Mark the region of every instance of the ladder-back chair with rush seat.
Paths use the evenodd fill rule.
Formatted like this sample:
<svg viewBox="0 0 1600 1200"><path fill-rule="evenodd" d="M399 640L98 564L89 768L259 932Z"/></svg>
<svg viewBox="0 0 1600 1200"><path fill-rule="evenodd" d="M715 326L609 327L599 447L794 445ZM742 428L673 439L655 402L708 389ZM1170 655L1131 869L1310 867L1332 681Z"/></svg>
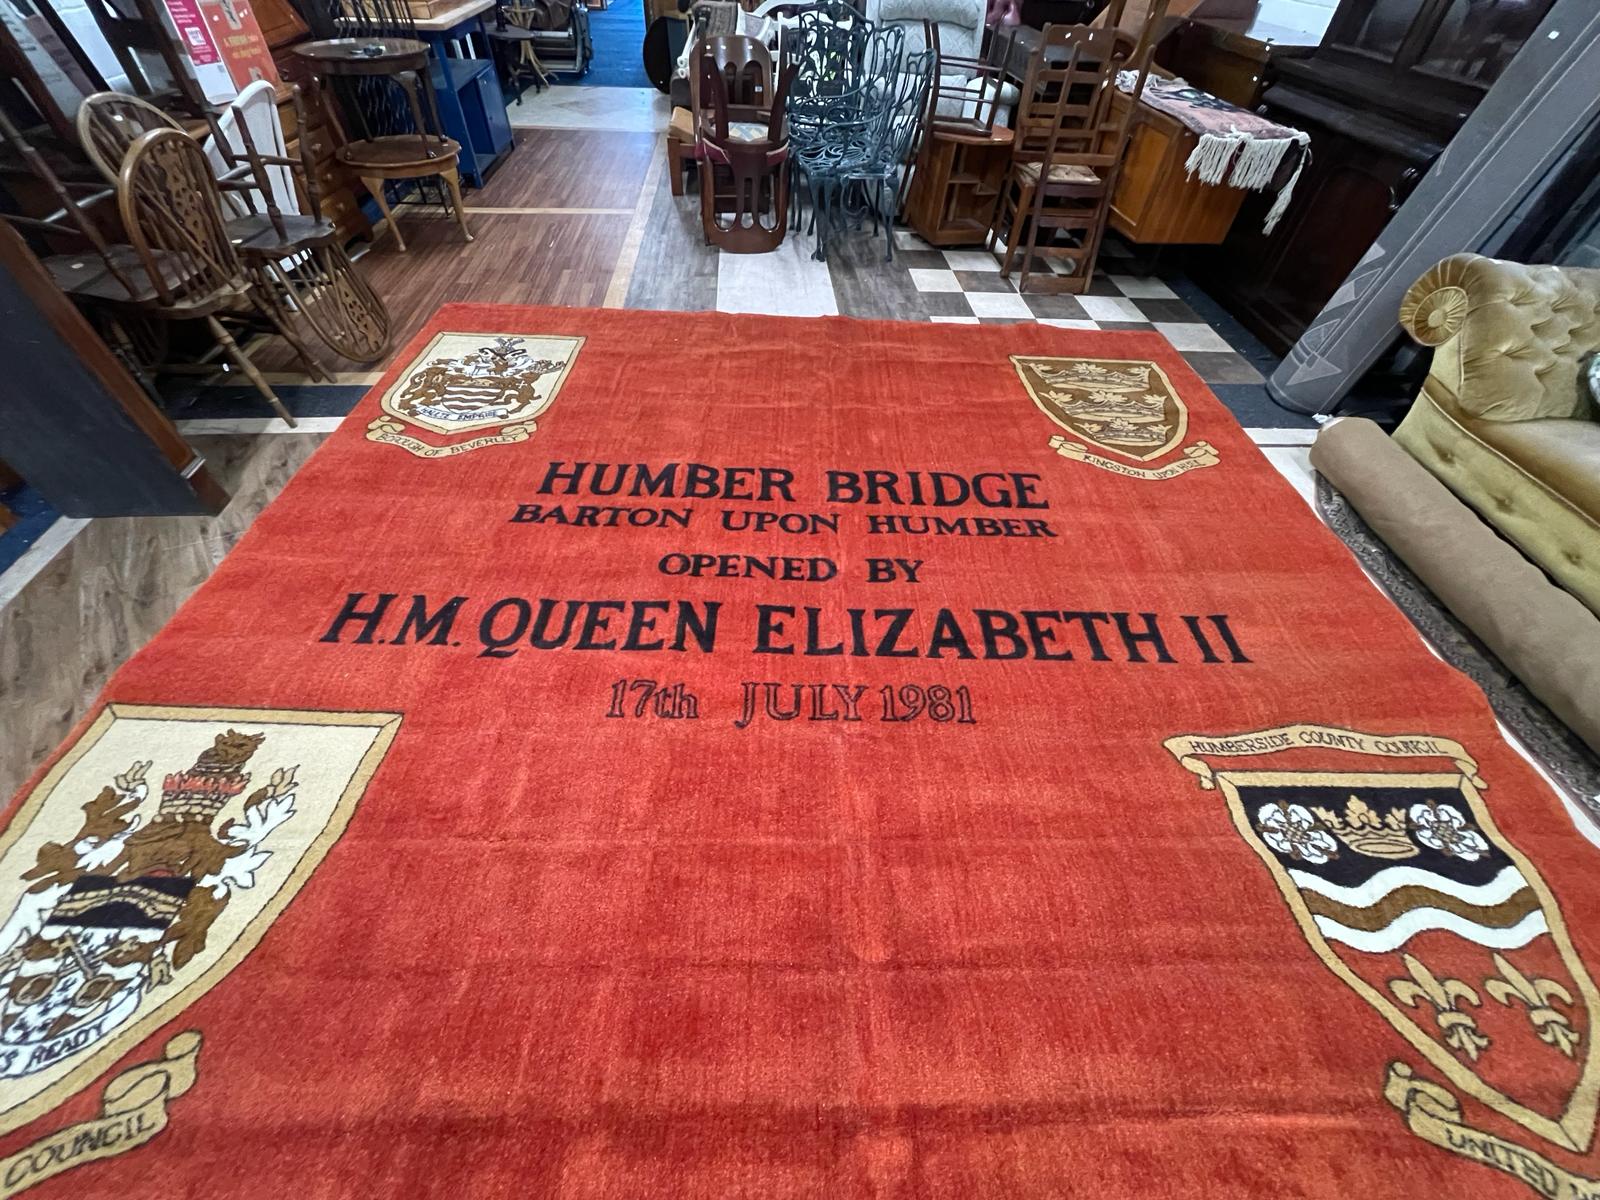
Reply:
<svg viewBox="0 0 1600 1200"><path fill-rule="evenodd" d="M1044 290L1082 294L1091 284L1135 106L1113 104L1118 72L1133 72L1140 90L1148 73L1151 49L1148 34L1137 42L1114 27L1116 12L1103 29L1084 26L1046 26L1029 64L1016 117L1013 155L990 240L991 247L1004 230L1006 243L1001 275L1007 279L1020 259L1019 290L1027 291L1034 281L1036 262L1046 263ZM1061 270L1047 267L1051 260L1063 264ZM1114 0L1113 8L1120 11L1123 0Z"/></svg>
<svg viewBox="0 0 1600 1200"><path fill-rule="evenodd" d="M315 170L304 140L298 160L284 153L272 84L264 82L246 87L237 104L209 122L212 133L204 149L222 188L227 233L256 282L263 298L276 305L286 328L298 313L327 347L349 360L367 365L385 356L390 344L389 312L352 263L333 224L321 215ZM102 92L85 100L78 113L78 132L86 154L108 180L117 181L125 155L140 134L156 128L178 128L164 113L138 98ZM298 87L291 92L296 119L304 122ZM265 152L258 148L258 137L274 139ZM305 352L314 374L327 374ZM265 99L266 111L257 113L252 102Z"/></svg>

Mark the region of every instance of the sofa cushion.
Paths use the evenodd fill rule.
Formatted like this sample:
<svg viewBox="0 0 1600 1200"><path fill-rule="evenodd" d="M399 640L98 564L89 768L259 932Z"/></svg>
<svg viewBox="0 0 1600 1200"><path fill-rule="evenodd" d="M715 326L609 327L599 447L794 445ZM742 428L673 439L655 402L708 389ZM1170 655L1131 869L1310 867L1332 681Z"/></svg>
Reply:
<svg viewBox="0 0 1600 1200"><path fill-rule="evenodd" d="M936 23L967 27L975 27L981 25L986 8L985 4L974 0L879 0L877 19L888 22L931 20Z"/></svg>
<svg viewBox="0 0 1600 1200"><path fill-rule="evenodd" d="M1548 419L1521 421L1468 421L1463 422L1476 436L1600 525L1600 424L1586 420Z"/></svg>
<svg viewBox="0 0 1600 1200"><path fill-rule="evenodd" d="M928 48L922 23L925 18L933 20L938 27L940 50L947 58L974 59L980 54L987 0L867 0L866 15L871 21L899 25L904 31L906 53L916 53Z"/></svg>
<svg viewBox="0 0 1600 1200"><path fill-rule="evenodd" d="M1600 615L1600 523L1574 500L1565 497L1502 450L1490 445L1480 434L1490 422L1474 421L1461 412L1432 377L1393 436L1395 441L1591 610Z"/></svg>

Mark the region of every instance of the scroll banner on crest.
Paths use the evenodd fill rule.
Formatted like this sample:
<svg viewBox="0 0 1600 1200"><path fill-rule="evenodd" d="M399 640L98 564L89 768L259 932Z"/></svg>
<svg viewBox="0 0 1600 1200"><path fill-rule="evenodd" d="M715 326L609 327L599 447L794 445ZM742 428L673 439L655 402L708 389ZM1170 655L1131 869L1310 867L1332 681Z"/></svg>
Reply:
<svg viewBox="0 0 1600 1200"><path fill-rule="evenodd" d="M189 1092L195 1081L202 1036L196 1029L178 1034L168 1042L162 1058L133 1066L114 1077L103 1089L100 1116L62 1129L0 1161L0 1200L7 1200L72 1168L116 1156L145 1144L161 1133L168 1123L168 1102Z"/></svg>
<svg viewBox="0 0 1600 1200"><path fill-rule="evenodd" d="M405 425L383 416L368 425L370 441L399 446L422 458L442 458L489 446L514 444L525 441L537 426L531 421L518 425L504 427L491 434L487 434L462 442L443 445L433 445L403 433Z"/></svg>
<svg viewBox="0 0 1600 1200"><path fill-rule="evenodd" d="M1475 1129L1461 1121L1460 1103L1442 1086L1417 1079L1406 1063L1391 1063L1384 1090L1385 1099L1401 1114L1411 1132L1434 1146L1515 1177L1549 1200L1600 1200L1600 1180L1584 1177L1560 1167L1539 1154L1500 1137Z"/></svg>
<svg viewBox="0 0 1600 1200"><path fill-rule="evenodd" d="M1252 757L1295 749L1325 748L1390 758L1447 757L1480 791L1487 788L1478 774L1478 763L1459 742L1434 735L1408 734L1378 735L1318 724L1294 724L1230 736L1182 735L1166 739L1162 744L1184 767L1199 777L1202 788L1209 790L1216 786L1214 769L1199 756L1230 758Z"/></svg>
<svg viewBox="0 0 1600 1200"><path fill-rule="evenodd" d="M1116 474L1134 478L1157 480L1172 478L1192 470L1216 465L1221 459L1209 442L1199 441L1183 449L1184 458L1160 468L1143 468L1121 463L1094 453L1084 444L1072 441L1063 435L1053 435L1049 445L1061 456L1088 464Z"/></svg>

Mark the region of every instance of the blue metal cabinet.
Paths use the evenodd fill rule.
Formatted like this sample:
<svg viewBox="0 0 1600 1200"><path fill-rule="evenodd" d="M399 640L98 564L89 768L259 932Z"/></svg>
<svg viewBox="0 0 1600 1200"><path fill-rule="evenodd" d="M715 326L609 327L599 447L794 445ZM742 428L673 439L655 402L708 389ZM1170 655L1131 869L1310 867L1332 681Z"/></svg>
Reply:
<svg viewBox="0 0 1600 1200"><path fill-rule="evenodd" d="M502 92L490 57L481 14L492 5L466 4L458 12L474 10L471 15L437 28L427 27L436 23L418 21L418 36L432 47L431 79L445 132L461 144L460 176L471 186L482 188L485 174L513 147L512 131ZM480 48L486 57L474 56Z"/></svg>

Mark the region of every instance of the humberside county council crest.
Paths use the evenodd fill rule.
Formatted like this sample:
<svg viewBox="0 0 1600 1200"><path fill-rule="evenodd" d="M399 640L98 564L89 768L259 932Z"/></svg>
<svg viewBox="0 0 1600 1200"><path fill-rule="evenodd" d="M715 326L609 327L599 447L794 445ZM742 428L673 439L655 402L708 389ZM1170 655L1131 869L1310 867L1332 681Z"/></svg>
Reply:
<svg viewBox="0 0 1600 1200"><path fill-rule="evenodd" d="M1600 1078L1596 988L1569 935L1556 899L1532 862L1497 829L1481 795L1487 788L1467 750L1451 740L1431 735L1381 736L1316 725L1297 725L1237 735L1174 737L1164 744L1208 789L1221 792L1235 828L1270 876L1312 953L1392 1029L1408 1051L1390 1065L1382 1093L1414 1133L1438 1147L1521 1179L1550 1200L1594 1200L1600 1183L1547 1158L1548 1151L1586 1156L1594 1141ZM1328 764L1311 771L1214 768L1206 758L1237 759L1311 749ZM1469 1125L1462 1097L1482 1105L1492 1117L1486 1130Z"/></svg>
<svg viewBox="0 0 1600 1200"><path fill-rule="evenodd" d="M536 418L553 404L583 344L583 337L442 332L436 335L383 395L380 405L384 413L368 426L368 439L398 446L424 458L446 457L482 447L524 441L536 429Z"/></svg>
<svg viewBox="0 0 1600 1200"><path fill-rule="evenodd" d="M163 708L109 704L27 797L0 839L0 1134L30 1122L88 1085L110 1064L221 981L252 950L337 840L400 724L398 715L260 710ZM0 1162L0 1196L11 1196L57 1173L147 1142L166 1125L166 1104L192 1084L202 1033L190 1029L169 1040L163 1056L126 1070L105 1085L100 1117L55 1132Z"/></svg>
<svg viewBox="0 0 1600 1200"><path fill-rule="evenodd" d="M1061 455L1124 476L1145 479L1167 479L1197 468L1215 465L1219 457L1209 444L1200 440L1182 450L1182 457L1159 467L1138 466L1167 456L1179 446L1187 433L1188 410L1160 367L1150 361L1012 356L1011 360L1026 391L1043 412L1071 436L1054 435L1049 444Z"/></svg>

